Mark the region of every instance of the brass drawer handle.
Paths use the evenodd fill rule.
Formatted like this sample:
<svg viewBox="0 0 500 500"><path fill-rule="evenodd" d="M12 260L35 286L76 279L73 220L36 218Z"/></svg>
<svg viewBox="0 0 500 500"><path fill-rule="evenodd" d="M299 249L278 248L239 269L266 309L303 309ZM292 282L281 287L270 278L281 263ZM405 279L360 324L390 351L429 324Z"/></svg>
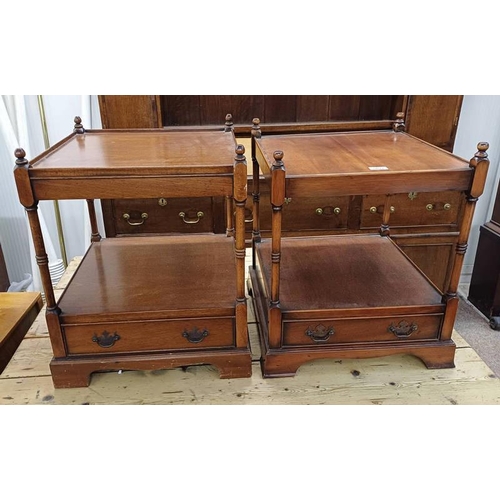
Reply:
<svg viewBox="0 0 500 500"><path fill-rule="evenodd" d="M188 340L188 342L193 343L199 343L203 341L205 337L209 336L209 332L207 329L199 330L196 326L193 330L189 331L185 330L182 334L182 336Z"/></svg>
<svg viewBox="0 0 500 500"><path fill-rule="evenodd" d="M370 213L374 214L378 212L378 208L374 206L373 206L369 208ZM391 206L390 209L390 213L394 213L396 210L394 206Z"/></svg>
<svg viewBox="0 0 500 500"><path fill-rule="evenodd" d="M245 223L252 223L253 221L253 217L252 217L248 219L245 219Z"/></svg>
<svg viewBox="0 0 500 500"><path fill-rule="evenodd" d="M324 215L328 216L333 214L338 215L342 212L340 207L336 207L334 208L330 206L322 208L320 207L315 210L315 213L319 216Z"/></svg>
<svg viewBox="0 0 500 500"><path fill-rule="evenodd" d="M139 222L131 222L130 219L130 214L126 213L124 213L122 217L126 220L129 225L134 226L138 226L144 224L145 220L148 218L148 214L144 212L144 213L141 214L141 219L143 219Z"/></svg>
<svg viewBox="0 0 500 500"><path fill-rule="evenodd" d="M326 327L322 324L318 324L313 330L310 326L306 331L305 334L311 338L315 342L327 342L331 336L335 333L333 327Z"/></svg>
<svg viewBox="0 0 500 500"><path fill-rule="evenodd" d="M99 336L98 337L96 333L92 338L92 341L97 343L100 347L104 348L108 348L112 347L115 343L116 341L120 340L120 336L116 333L112 334L106 331L105 331Z"/></svg>
<svg viewBox="0 0 500 500"><path fill-rule="evenodd" d="M388 331L392 333L399 338L405 338L410 336L414 332L418 329L417 324L413 323L410 324L403 319L399 324L395 326L392 322L388 327Z"/></svg>
<svg viewBox="0 0 500 500"><path fill-rule="evenodd" d="M197 218L193 220L190 220L186 219L186 214L185 212L181 212L179 213L179 217L181 217L184 223L189 224L195 224L200 222L201 218L205 217L204 216L204 212L202 211L198 211L197 214Z"/></svg>
<svg viewBox="0 0 500 500"><path fill-rule="evenodd" d="M439 205L441 204L437 203L439 204L428 204L426 205L426 209L427 211L431 211L435 209L438 209L439 211ZM449 211L451 209L451 205L450 203L446 203L442 205L443 210Z"/></svg>

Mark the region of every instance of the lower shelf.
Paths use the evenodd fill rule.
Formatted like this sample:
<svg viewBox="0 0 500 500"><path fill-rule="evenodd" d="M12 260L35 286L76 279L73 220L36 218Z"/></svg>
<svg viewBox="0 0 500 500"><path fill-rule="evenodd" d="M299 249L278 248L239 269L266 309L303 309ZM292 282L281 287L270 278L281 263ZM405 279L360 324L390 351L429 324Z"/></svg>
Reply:
<svg viewBox="0 0 500 500"><path fill-rule="evenodd" d="M196 235L114 238L93 243L58 302L59 332L55 327L49 332L53 337L62 336L66 355L57 357L50 363L55 387L74 387L88 384L91 372L127 369L156 369L209 363L215 365L223 377L251 376L251 359L245 323L238 326L237 317L246 317L246 304L236 304L236 270L233 240L223 235ZM238 313L237 307L245 309Z"/></svg>
<svg viewBox="0 0 500 500"><path fill-rule="evenodd" d="M383 356L399 353L413 354L421 358L428 367L437 368L454 367L455 344L449 339L441 336L445 318L446 306L439 291L390 239L374 235L320 237L303 239L298 238L282 239L280 290L280 304L270 305L271 277L272 273L270 241L263 241L256 246L257 267L250 270L252 293L260 326L263 376L292 376L301 364L314 359L329 358L359 358Z"/></svg>

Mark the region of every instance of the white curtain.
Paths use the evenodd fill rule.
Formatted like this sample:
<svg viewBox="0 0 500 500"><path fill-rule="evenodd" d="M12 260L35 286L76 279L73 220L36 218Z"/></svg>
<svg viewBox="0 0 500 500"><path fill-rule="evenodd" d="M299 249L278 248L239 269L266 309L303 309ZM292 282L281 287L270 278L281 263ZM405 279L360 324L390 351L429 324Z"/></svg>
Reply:
<svg viewBox="0 0 500 500"><path fill-rule="evenodd" d="M33 276L32 290L41 290L38 268L34 258L31 235L27 227L27 217L19 201L13 175L15 149L20 146L26 151L28 160L39 154L45 149L37 96L1 96L0 102L0 240L11 282L22 280L27 273ZM100 128L101 124L97 96L43 96L50 146L73 132L73 116L81 116L85 128ZM59 201L65 243L68 261L74 257L85 253L90 241L90 227L85 200ZM53 201L41 201L38 210L50 265L58 262L61 257L61 253ZM101 234L104 234L100 204L96 203Z"/></svg>

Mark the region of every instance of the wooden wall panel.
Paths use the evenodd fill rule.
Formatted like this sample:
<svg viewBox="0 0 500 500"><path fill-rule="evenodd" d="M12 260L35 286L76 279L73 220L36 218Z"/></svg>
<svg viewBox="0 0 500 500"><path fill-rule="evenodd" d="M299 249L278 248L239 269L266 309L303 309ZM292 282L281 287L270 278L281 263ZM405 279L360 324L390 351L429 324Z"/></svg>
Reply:
<svg viewBox="0 0 500 500"><path fill-rule="evenodd" d="M200 106L200 96L188 95L182 95L178 96L174 95L161 95L161 103L163 122L163 126L178 126L201 125Z"/></svg>

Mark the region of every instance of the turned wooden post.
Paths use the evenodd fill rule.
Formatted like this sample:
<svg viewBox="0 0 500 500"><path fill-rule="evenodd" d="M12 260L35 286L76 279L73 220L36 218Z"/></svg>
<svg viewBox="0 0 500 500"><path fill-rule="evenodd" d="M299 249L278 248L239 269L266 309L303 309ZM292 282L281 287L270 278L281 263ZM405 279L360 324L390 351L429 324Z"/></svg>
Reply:
<svg viewBox="0 0 500 500"><path fill-rule="evenodd" d="M234 236L234 211L233 196L226 196L225 200L226 208L226 232L227 236ZM225 123L224 132L233 132L234 125L233 123L233 119L231 114L227 114Z"/></svg>
<svg viewBox="0 0 500 500"><path fill-rule="evenodd" d="M489 144L485 142L481 142L477 146L478 150L475 155L470 161L469 165L474 171L470 188L466 195L466 202L462 222L459 233L449 285L443 300L446 304L446 309L441 338L443 341L451 338L459 300L457 294L462 267L466 250L476 203L479 197L483 192L489 165L488 155L486 151L488 150Z"/></svg>
<svg viewBox="0 0 500 500"><path fill-rule="evenodd" d="M62 357L66 355L65 348L60 327L59 317L60 311L56 303L48 264L49 264L38 214L38 201L34 195L29 175L30 166L23 149L19 148L15 150L16 164L14 172L15 179L18 190L20 202L24 206L27 213L33 241L35 251L36 259L39 269L46 302L46 318L51 340L53 351L55 357Z"/></svg>
<svg viewBox="0 0 500 500"><path fill-rule="evenodd" d="M85 130L82 124L82 119L78 116L77 115L74 119L74 124L75 122L74 129L74 133L81 134L82 134L86 131Z"/></svg>
<svg viewBox="0 0 500 500"><path fill-rule="evenodd" d="M247 163L244 155L245 149L243 145L237 145L234 169L233 194L235 205L235 246L236 268L237 295L236 300L236 347L246 347L248 344L247 319L247 308L245 290L245 257L246 253L245 242L245 206L247 198Z"/></svg>
<svg viewBox="0 0 500 500"><path fill-rule="evenodd" d="M282 209L285 198L285 180L286 174L284 164L282 160L284 155L283 151L275 151L273 155L274 159L271 171L271 193L272 215L271 271L271 295L269 317L269 344L271 348L276 348L280 346L281 338L281 313L279 293L280 287L281 236L282 214Z"/></svg>
<svg viewBox="0 0 500 500"><path fill-rule="evenodd" d="M404 112L397 112L397 117L393 124L393 131L396 132L404 132L406 126L404 120L404 116L405 118Z"/></svg>
<svg viewBox="0 0 500 500"><path fill-rule="evenodd" d="M253 186L252 195L253 199L252 210L253 225L252 230L252 266L254 270L256 266L255 243L261 242L260 225L260 170L258 162L256 158L256 139L261 138L260 119L255 117L252 121L251 138L251 151L253 171Z"/></svg>
<svg viewBox="0 0 500 500"><path fill-rule="evenodd" d="M391 205L391 195L386 195L384 205L382 221L380 231L381 236L390 236L390 229L389 224L390 216L394 208Z"/></svg>
<svg viewBox="0 0 500 500"><path fill-rule="evenodd" d="M99 232L95 208L94 199L86 199L87 204L91 227L91 242L99 242L102 238Z"/></svg>

